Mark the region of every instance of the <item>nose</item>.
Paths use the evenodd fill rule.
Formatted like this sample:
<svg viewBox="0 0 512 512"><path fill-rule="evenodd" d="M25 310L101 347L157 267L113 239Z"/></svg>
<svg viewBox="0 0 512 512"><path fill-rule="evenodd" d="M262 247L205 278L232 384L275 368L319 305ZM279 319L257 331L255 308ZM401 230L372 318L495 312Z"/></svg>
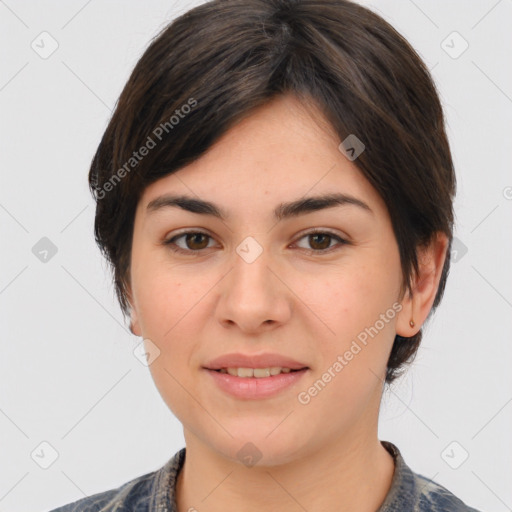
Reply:
<svg viewBox="0 0 512 512"><path fill-rule="evenodd" d="M220 296L216 310L217 320L226 327L236 326L245 333L255 333L277 328L287 322L291 316L292 306L292 295L279 272L272 263L268 250L265 250L253 261L235 253L232 260L232 269L220 283Z"/></svg>

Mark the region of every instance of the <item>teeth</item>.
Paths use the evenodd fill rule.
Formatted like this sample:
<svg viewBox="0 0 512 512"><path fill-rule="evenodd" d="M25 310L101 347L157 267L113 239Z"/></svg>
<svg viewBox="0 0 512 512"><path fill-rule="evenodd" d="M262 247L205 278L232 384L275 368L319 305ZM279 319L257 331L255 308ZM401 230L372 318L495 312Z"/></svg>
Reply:
<svg viewBox="0 0 512 512"><path fill-rule="evenodd" d="M250 377L260 378L272 376L277 375L281 373L290 373L291 369L289 368L276 367L262 368L245 368L242 367L238 368L224 368L220 369L220 373L227 373L231 375L245 378Z"/></svg>

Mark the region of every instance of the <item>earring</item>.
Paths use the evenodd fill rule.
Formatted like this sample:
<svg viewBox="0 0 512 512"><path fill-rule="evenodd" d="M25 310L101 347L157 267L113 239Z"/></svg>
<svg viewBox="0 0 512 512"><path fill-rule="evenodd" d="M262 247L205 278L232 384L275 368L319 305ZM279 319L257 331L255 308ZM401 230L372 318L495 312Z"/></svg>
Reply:
<svg viewBox="0 0 512 512"><path fill-rule="evenodd" d="M411 319L409 323L411 327L414 327L415 324L413 320Z"/></svg>

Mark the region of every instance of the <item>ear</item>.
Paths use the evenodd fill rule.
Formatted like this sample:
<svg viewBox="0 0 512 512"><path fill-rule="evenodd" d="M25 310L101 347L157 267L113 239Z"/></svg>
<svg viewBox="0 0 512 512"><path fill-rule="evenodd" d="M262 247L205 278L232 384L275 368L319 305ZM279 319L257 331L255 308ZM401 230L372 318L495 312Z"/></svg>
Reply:
<svg viewBox="0 0 512 512"><path fill-rule="evenodd" d="M411 297L408 292L401 303L403 308L399 313L396 324L396 331L398 335L405 337L413 337L420 329L431 309L437 292L446 256L446 252L448 244L448 239L445 233L439 231L428 247L421 246L417 248L418 254L419 274L415 276L413 283L413 292ZM409 325L412 319L414 322L414 326Z"/></svg>
<svg viewBox="0 0 512 512"><path fill-rule="evenodd" d="M130 330L134 335L138 336L142 336L137 307L133 298L132 290L129 284L126 287L127 300L128 300L130 307Z"/></svg>

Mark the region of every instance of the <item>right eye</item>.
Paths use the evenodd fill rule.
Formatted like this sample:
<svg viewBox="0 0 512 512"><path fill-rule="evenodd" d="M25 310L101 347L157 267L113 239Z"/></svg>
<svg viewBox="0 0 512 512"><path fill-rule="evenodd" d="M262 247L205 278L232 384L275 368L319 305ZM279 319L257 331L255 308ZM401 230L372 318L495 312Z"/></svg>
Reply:
<svg viewBox="0 0 512 512"><path fill-rule="evenodd" d="M199 231L188 231L172 237L164 241L163 244L167 246L174 252L189 255L195 255L208 247L207 239L214 239L206 233ZM177 241L182 239L184 246L180 246ZM204 244L206 239L206 245Z"/></svg>

